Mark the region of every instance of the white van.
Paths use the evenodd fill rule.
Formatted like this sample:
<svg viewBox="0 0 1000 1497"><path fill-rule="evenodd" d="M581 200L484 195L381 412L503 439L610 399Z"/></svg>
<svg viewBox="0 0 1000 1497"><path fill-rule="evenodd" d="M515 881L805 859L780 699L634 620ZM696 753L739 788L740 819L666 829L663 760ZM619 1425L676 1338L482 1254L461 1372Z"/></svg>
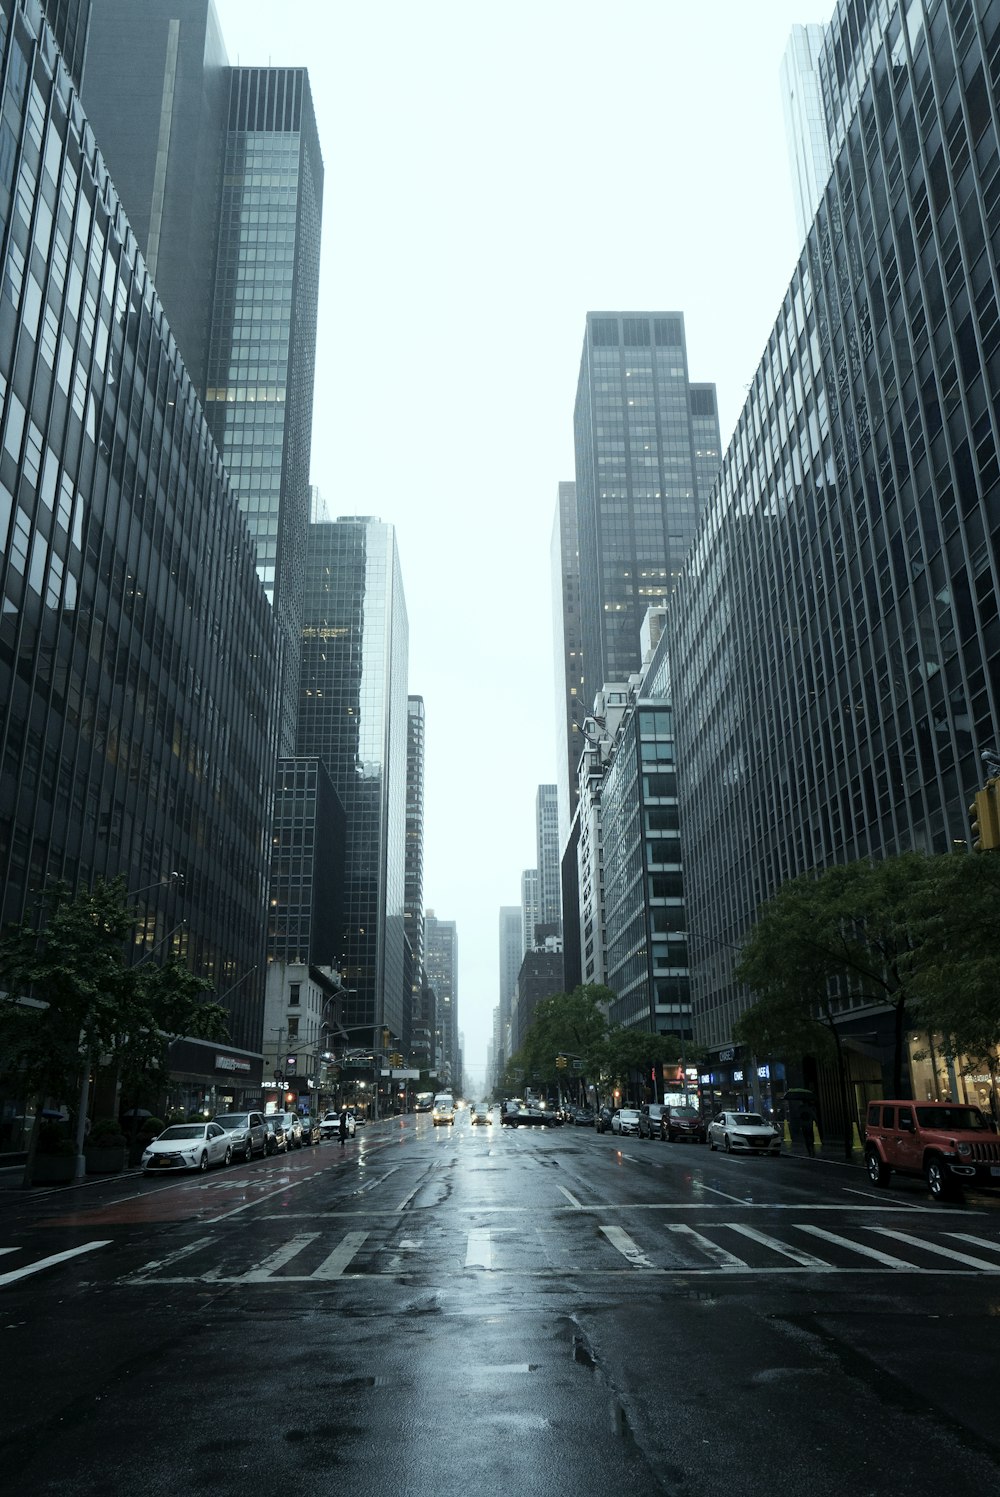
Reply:
<svg viewBox="0 0 1000 1497"><path fill-rule="evenodd" d="M434 1126L441 1124L447 1124L454 1125L455 1115L455 1101L451 1093L440 1093L435 1096L432 1111L432 1119Z"/></svg>

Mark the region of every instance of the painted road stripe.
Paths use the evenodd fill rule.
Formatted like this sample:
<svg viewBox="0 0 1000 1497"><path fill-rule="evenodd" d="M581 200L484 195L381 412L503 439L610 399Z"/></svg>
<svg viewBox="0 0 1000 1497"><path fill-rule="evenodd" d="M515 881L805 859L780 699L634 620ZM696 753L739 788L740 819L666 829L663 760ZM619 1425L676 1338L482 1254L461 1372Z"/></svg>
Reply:
<svg viewBox="0 0 1000 1497"><path fill-rule="evenodd" d="M241 1282L262 1282L271 1277L275 1271L283 1266L294 1257L307 1245L318 1237L319 1233L297 1235L252 1269L241 1275Z"/></svg>
<svg viewBox="0 0 1000 1497"><path fill-rule="evenodd" d="M111 1239L96 1240L67 1251L44 1258L22 1268L0 1275L0 1286L15 1282L41 1270L110 1244Z"/></svg>
<svg viewBox="0 0 1000 1497"><path fill-rule="evenodd" d="M212 1237L203 1237L181 1247L159 1260L152 1260L130 1275L126 1276L118 1282L127 1283L138 1283L150 1277L159 1270L172 1265L185 1257L214 1242L216 1239Z"/></svg>
<svg viewBox="0 0 1000 1497"><path fill-rule="evenodd" d="M655 1267L630 1236L621 1227L602 1225L600 1229L617 1251L622 1254L634 1268L647 1269Z"/></svg>
<svg viewBox="0 0 1000 1497"><path fill-rule="evenodd" d="M18 1249L14 1247L0 1247L0 1255L3 1255L18 1251Z"/></svg>
<svg viewBox="0 0 1000 1497"><path fill-rule="evenodd" d="M818 1227L806 1224L796 1224L798 1229L850 1251L872 1259L893 1270L920 1273L927 1271L910 1263L884 1253L876 1249L830 1232Z"/></svg>
<svg viewBox="0 0 1000 1497"><path fill-rule="evenodd" d="M736 1232L805 1267L812 1267L828 1272L832 1266L823 1260L796 1248L789 1246L766 1234L744 1224L726 1223L728 1229Z"/></svg>
<svg viewBox="0 0 1000 1497"><path fill-rule="evenodd" d="M294 1181L287 1180L277 1189L248 1202L216 1217L206 1219L208 1224L216 1224L244 1211L261 1206L270 1200L314 1179L323 1172L317 1171Z"/></svg>
<svg viewBox="0 0 1000 1497"><path fill-rule="evenodd" d="M490 1229L473 1229L468 1234L465 1267L481 1267L489 1270L493 1269L492 1235Z"/></svg>
<svg viewBox="0 0 1000 1497"><path fill-rule="evenodd" d="M396 1212L402 1212L414 1197L421 1186L419 1184L414 1186L412 1190L399 1202L395 1209Z"/></svg>
<svg viewBox="0 0 1000 1497"><path fill-rule="evenodd" d="M566 1198L574 1209L578 1210L582 1209L582 1203L567 1189L563 1186L559 1184L558 1189Z"/></svg>
<svg viewBox="0 0 1000 1497"><path fill-rule="evenodd" d="M884 1228L869 1228L882 1236L887 1236L917 1247L923 1251L943 1257L970 1267L990 1273L1000 1273L1000 1265L991 1263L984 1259L976 1258L947 1247L931 1243L905 1232Z"/></svg>
<svg viewBox="0 0 1000 1497"><path fill-rule="evenodd" d="M686 1224L670 1224L668 1230L683 1237L687 1241L694 1241L703 1252L716 1264L718 1269L725 1272L745 1271L751 1267L746 1261L731 1253Z"/></svg>
<svg viewBox="0 0 1000 1497"><path fill-rule="evenodd" d="M995 1252L1000 1252L1000 1243L994 1243L980 1239L970 1234L958 1232L950 1232L945 1234L946 1236L967 1242L980 1248Z"/></svg>
<svg viewBox="0 0 1000 1497"><path fill-rule="evenodd" d="M346 1268L367 1238L369 1232L349 1232L339 1245L309 1277L314 1280L329 1280L341 1277Z"/></svg>

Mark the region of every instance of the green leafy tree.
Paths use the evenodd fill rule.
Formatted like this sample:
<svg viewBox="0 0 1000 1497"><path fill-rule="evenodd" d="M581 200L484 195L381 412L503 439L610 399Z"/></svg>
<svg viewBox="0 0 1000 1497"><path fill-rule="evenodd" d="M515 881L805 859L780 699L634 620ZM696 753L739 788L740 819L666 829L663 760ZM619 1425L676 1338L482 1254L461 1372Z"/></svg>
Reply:
<svg viewBox="0 0 1000 1497"><path fill-rule="evenodd" d="M0 940L0 1077L30 1096L68 1102L76 1100L84 1071L102 1057L118 1068L126 1085L136 1086L140 1077L165 1078L169 1040L183 1033L221 1040L225 1034L224 1012L217 1004L205 1004L202 997L210 985L176 963L126 965L126 947L135 925L123 877L112 881L96 880L92 889L75 893L64 883L54 884L40 897L35 916L7 929ZM29 1145L25 1182L30 1185L39 1121L38 1112Z"/></svg>
<svg viewBox="0 0 1000 1497"><path fill-rule="evenodd" d="M530 1081L535 1078L548 1085L564 1082L568 1073L557 1066L557 1057L562 1055L583 1061L583 1071L575 1073L578 1079L597 1076L604 1062L607 1030L606 1006L615 996L609 988L594 984L576 987L572 993L559 993L540 1000L535 1009L530 1026L519 1051L511 1059L504 1074L507 1091L518 1091L522 1078Z"/></svg>

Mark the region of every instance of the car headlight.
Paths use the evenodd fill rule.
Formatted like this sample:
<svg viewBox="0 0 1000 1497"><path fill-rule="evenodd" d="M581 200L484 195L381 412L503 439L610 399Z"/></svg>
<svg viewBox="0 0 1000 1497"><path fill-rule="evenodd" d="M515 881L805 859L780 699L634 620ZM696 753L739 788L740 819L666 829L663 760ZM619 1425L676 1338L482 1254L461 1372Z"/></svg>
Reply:
<svg viewBox="0 0 1000 1497"><path fill-rule="evenodd" d="M957 1145L957 1152L960 1156L967 1157L971 1156L972 1152L972 1146L967 1142L959 1142Z"/></svg>

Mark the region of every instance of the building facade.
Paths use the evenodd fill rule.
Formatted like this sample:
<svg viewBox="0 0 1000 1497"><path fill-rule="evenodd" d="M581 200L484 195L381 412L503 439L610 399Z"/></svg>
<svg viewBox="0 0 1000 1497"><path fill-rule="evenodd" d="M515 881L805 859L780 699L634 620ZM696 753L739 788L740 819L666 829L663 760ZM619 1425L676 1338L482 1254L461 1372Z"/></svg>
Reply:
<svg viewBox="0 0 1000 1497"><path fill-rule="evenodd" d="M733 1022L749 1000L732 978L733 958L759 907L788 878L838 862L914 849L939 853L967 842L970 795L982 781L981 754L1000 737L1000 273L1000 146L995 81L1000 63L1000 6L912 2L903 10L889 3L868 7L858 32L852 7L841 3L826 36L821 69L834 168L723 463L720 481L697 539L670 623L695 1021L697 1036L718 1054L730 1048ZM885 1054L884 1015L847 1004L842 1026L863 1029L869 1049Z"/></svg>
<svg viewBox="0 0 1000 1497"><path fill-rule="evenodd" d="M278 649L271 609L257 577L253 544L137 244L67 71L45 26L32 30L36 10L0 0L0 265L0 593L0 876L3 922L23 919L43 883L60 878L77 887L124 873L141 919L135 955L174 953L213 981L229 1012L232 1043L259 1056L264 983L264 929L274 738L272 707Z"/></svg>
<svg viewBox="0 0 1000 1497"><path fill-rule="evenodd" d="M411 993L410 1057L417 1068L428 1069L433 1055L433 1036L423 1011L424 971L423 884L425 748L425 711L423 697L409 696L407 706L408 713L404 929L410 946L412 966Z"/></svg>
<svg viewBox="0 0 1000 1497"><path fill-rule="evenodd" d="M780 81L794 205L800 240L804 241L814 218L832 168L829 142L824 115L820 74L820 60L825 35L823 26L817 24L793 25L780 70Z"/></svg>
<svg viewBox="0 0 1000 1497"><path fill-rule="evenodd" d="M558 795L556 784L538 786L535 809L538 882L539 921L550 933L561 934L561 893Z"/></svg>
<svg viewBox="0 0 1000 1497"><path fill-rule="evenodd" d="M590 313L587 319L574 419L584 700L589 704L605 682L625 680L640 666L639 631L646 610L668 599L696 532L698 520L719 469L720 442L714 385L690 383L682 314L678 313Z"/></svg>
<svg viewBox="0 0 1000 1497"><path fill-rule="evenodd" d="M560 857L565 848L577 803L577 771L583 744L580 727L588 708L584 694L576 483L562 481L558 486L558 496L550 550L553 609L556 751Z"/></svg>
<svg viewBox="0 0 1000 1497"><path fill-rule="evenodd" d="M500 907L499 916L499 989L496 1070L501 1075L509 1053L509 1030L512 1002L519 969L524 950L523 918L520 906Z"/></svg>
<svg viewBox="0 0 1000 1497"><path fill-rule="evenodd" d="M536 928L540 922L539 876L537 868L524 870L521 877L522 953L534 949L536 941Z"/></svg>
<svg viewBox="0 0 1000 1497"><path fill-rule="evenodd" d="M435 999L437 1073L440 1083L459 1095L462 1082L459 1045L458 1008L458 940L456 922L439 919L431 908L425 911L425 961L428 981L434 991Z"/></svg>
<svg viewBox="0 0 1000 1497"><path fill-rule="evenodd" d="M344 980L343 1022L353 1045L368 1044L382 1052L382 1030L389 1028L391 1048L408 1045L412 1001L405 950L405 893L408 623L394 528L374 518L352 517L309 527L298 727L299 755L322 758L345 811L345 846L343 909L337 966Z"/></svg>

